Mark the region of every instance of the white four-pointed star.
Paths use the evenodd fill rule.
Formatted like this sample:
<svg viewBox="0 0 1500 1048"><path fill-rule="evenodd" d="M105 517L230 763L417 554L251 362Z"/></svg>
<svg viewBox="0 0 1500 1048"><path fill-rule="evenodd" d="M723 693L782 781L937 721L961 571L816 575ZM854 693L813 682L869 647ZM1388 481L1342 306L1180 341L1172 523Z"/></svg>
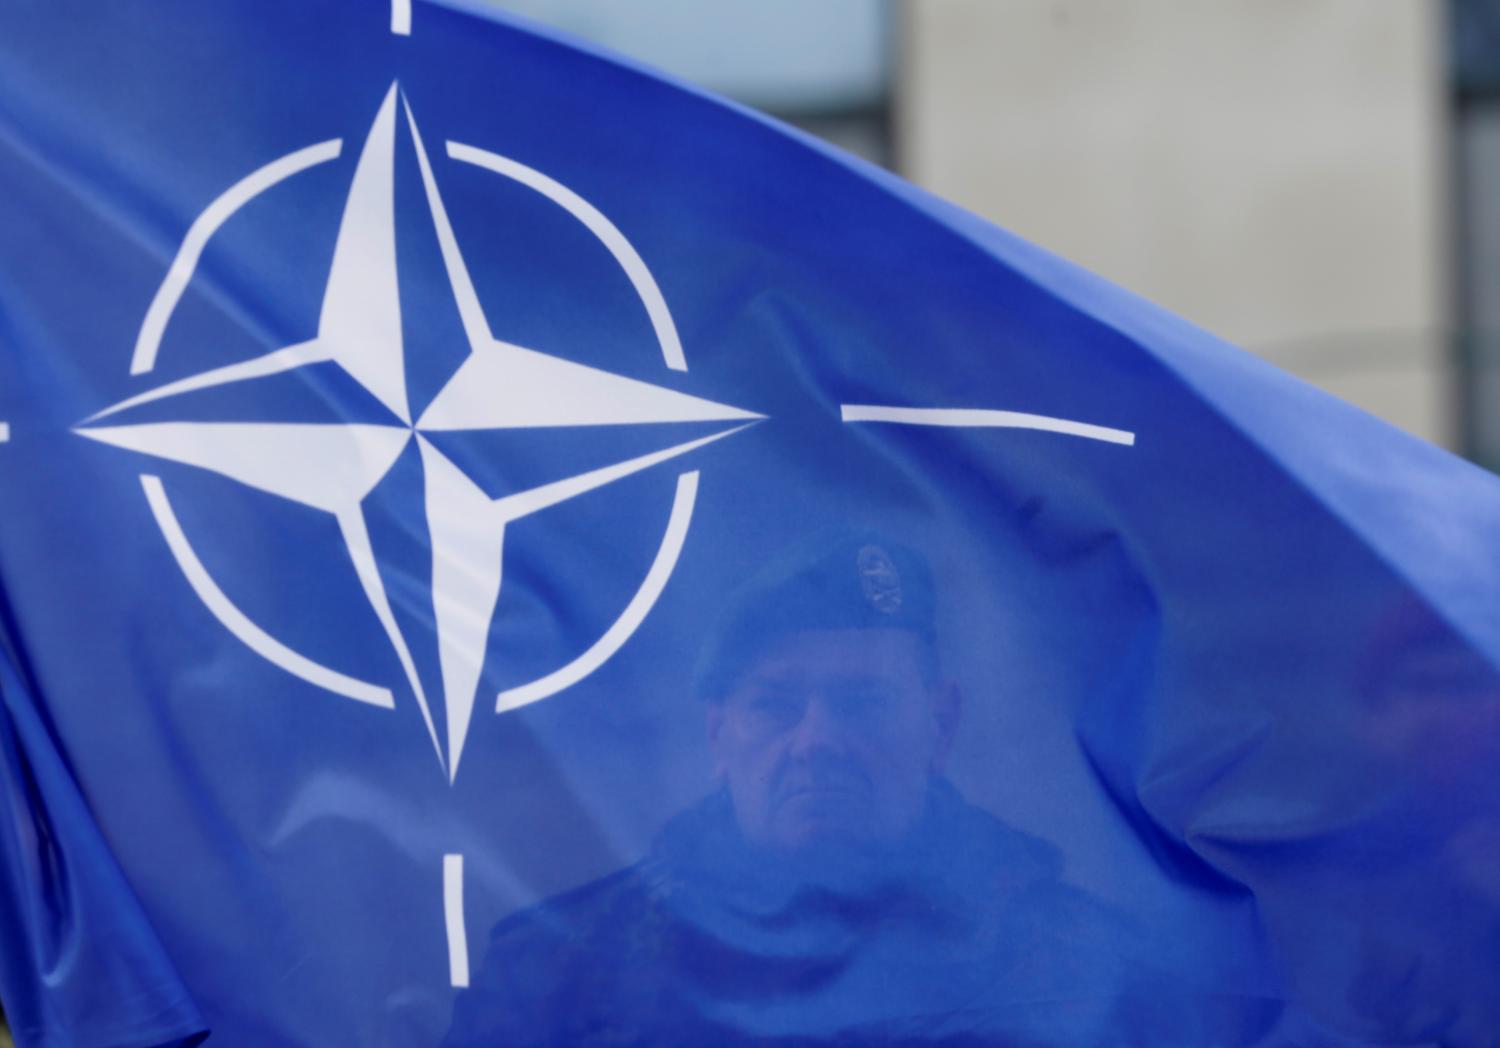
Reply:
<svg viewBox="0 0 1500 1048"><path fill-rule="evenodd" d="M393 83L365 141L343 213L315 338L151 389L102 411L78 431L95 440L203 468L333 515L366 595L396 652L440 761L456 776L472 713L501 581L503 536L508 523L725 437L762 416L499 341L492 335L459 249L410 107ZM408 123L427 201L469 349L469 355L414 423L407 394L396 257L394 170L398 101ZM732 423L713 434L493 500L422 432L711 421ZM361 504L414 438L425 474L425 506L432 560L432 593L446 722L446 756L411 651L391 608L371 544ZM403 425L177 422L99 426L99 420L143 403L325 362L336 363L399 419Z"/></svg>

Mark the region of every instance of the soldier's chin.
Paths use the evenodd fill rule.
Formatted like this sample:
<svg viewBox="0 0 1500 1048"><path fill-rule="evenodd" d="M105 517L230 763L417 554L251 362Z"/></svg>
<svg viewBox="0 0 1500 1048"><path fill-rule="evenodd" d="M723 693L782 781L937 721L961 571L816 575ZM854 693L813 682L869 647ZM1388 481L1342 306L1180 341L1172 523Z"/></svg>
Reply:
<svg viewBox="0 0 1500 1048"><path fill-rule="evenodd" d="M874 812L867 799L850 791L802 791L787 797L777 807L772 823L772 842L782 851L804 858L834 857L879 847L882 842Z"/></svg>

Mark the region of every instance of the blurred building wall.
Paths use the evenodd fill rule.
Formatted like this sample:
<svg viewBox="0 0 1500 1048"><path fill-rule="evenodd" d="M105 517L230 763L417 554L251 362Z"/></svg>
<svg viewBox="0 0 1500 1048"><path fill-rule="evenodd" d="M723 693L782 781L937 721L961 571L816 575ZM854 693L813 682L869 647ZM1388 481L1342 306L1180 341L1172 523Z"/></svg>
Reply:
<svg viewBox="0 0 1500 1048"><path fill-rule="evenodd" d="M1450 302L1446 222L1448 93L1441 4L1408 0L909 0L903 5L895 111L898 167L907 177L1426 438L1450 444L1455 435L1446 365Z"/></svg>

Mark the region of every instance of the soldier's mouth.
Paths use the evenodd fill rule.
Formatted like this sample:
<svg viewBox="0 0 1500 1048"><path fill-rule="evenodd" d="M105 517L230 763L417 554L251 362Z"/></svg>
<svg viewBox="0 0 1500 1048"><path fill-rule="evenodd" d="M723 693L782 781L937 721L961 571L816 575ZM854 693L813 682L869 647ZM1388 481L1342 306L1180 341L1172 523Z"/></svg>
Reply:
<svg viewBox="0 0 1500 1048"><path fill-rule="evenodd" d="M810 784L792 787L784 791L780 798L780 803L811 804L825 803L846 805L861 802L867 793L854 784Z"/></svg>

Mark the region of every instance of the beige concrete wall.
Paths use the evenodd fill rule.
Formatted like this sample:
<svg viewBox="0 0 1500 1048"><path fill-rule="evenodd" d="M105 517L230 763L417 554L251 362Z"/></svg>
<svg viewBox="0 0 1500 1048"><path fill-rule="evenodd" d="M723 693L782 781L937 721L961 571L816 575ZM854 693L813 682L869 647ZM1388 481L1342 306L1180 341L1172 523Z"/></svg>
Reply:
<svg viewBox="0 0 1500 1048"><path fill-rule="evenodd" d="M1442 7L1436 0L906 0L896 127L902 171L914 180L1430 439L1448 440L1451 428L1441 363L1449 302L1443 198L1447 187Z"/></svg>

